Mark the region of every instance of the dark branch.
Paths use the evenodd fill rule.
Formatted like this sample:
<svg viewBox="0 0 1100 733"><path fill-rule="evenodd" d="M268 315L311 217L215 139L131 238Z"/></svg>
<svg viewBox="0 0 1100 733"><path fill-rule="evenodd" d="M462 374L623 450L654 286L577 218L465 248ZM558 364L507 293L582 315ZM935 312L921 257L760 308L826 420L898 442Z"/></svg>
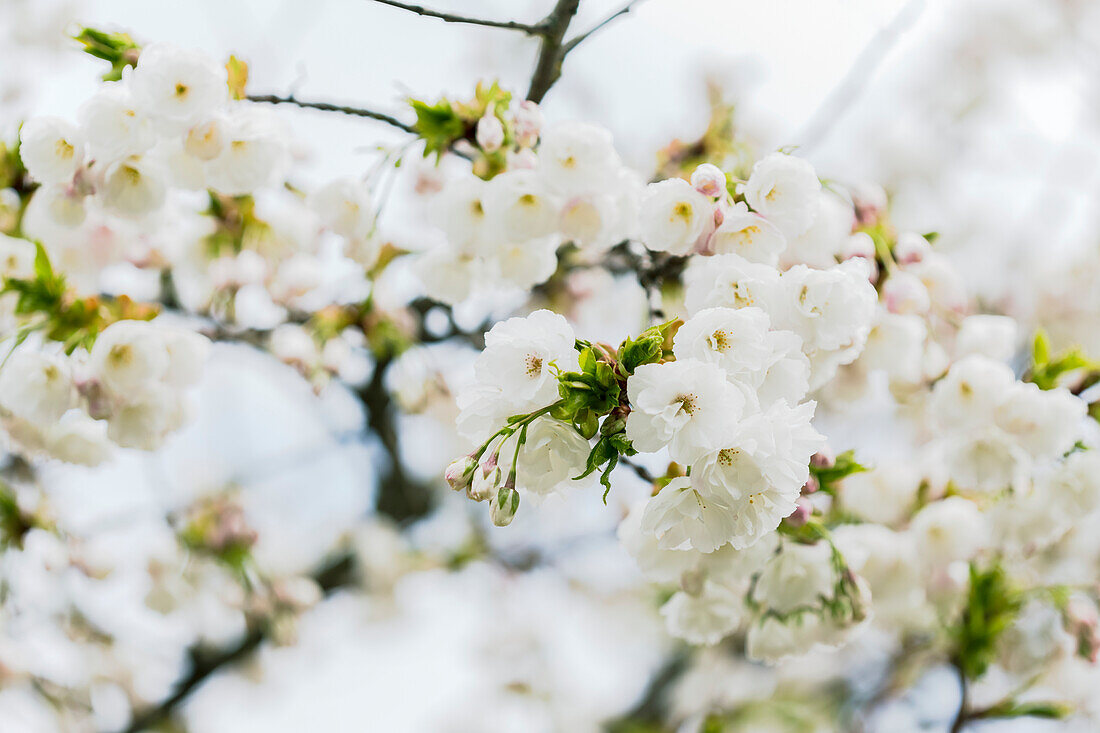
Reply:
<svg viewBox="0 0 1100 733"><path fill-rule="evenodd" d="M232 647L212 652L196 647L190 653L192 666L190 674L177 685L173 693L155 707L135 715L125 733L137 733L152 729L156 726L172 719L179 704L217 672L247 658L264 642L269 633L262 625L251 629L239 643ZM326 595L354 581L355 577L353 557L349 553L338 557L315 573L313 577Z"/></svg>
<svg viewBox="0 0 1100 733"><path fill-rule="evenodd" d="M557 0L555 7L540 24L543 29L539 54L526 99L538 103L542 101L548 91L560 77L565 54L563 42L570 23L578 11L580 0Z"/></svg>
<svg viewBox="0 0 1100 733"><path fill-rule="evenodd" d="M414 128L392 116L366 109L321 102L302 101L297 99L292 95L282 97L275 95L248 95L247 99L252 102L274 104L291 104L303 108L332 112L336 112L348 115L368 118L383 122L406 132L416 134Z"/></svg>
<svg viewBox="0 0 1100 733"><path fill-rule="evenodd" d="M563 48L563 56L568 54L577 46L589 37L609 24L617 18L630 12L632 8L640 4L645 0L631 0L627 4L595 25L595 26L575 37L566 43Z"/></svg>
<svg viewBox="0 0 1100 733"><path fill-rule="evenodd" d="M372 0L375 2L411 12L422 16L436 18L446 22L477 25L487 27L513 30L522 32L528 35L542 35L544 31L541 24L532 25L513 21L498 21L468 17L433 10L417 5L408 4L391 0Z"/></svg>

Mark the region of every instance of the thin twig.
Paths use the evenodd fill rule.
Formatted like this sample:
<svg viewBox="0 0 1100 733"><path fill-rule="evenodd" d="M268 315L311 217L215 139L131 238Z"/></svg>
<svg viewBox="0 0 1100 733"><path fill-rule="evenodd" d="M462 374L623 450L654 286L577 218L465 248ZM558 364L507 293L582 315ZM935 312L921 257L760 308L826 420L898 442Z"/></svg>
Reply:
<svg viewBox="0 0 1100 733"><path fill-rule="evenodd" d="M587 31L583 32L566 43L563 48L563 56L568 54L577 46L589 37L609 24L617 18L628 13L635 7L645 1L643 0L632 0L617 11L610 15Z"/></svg>
<svg viewBox="0 0 1100 733"><path fill-rule="evenodd" d="M800 137L799 154L803 154L826 138L835 124L861 95L879 67L900 39L915 23L920 16L926 4L926 0L909 0L889 24L881 29L863 49L846 75L814 113Z"/></svg>
<svg viewBox="0 0 1100 733"><path fill-rule="evenodd" d="M580 0L558 0L554 8L540 24L543 29L539 53L526 98L539 104L556 81L560 78L564 55L563 42L570 23L578 11Z"/></svg>
<svg viewBox="0 0 1100 733"><path fill-rule="evenodd" d="M303 108L332 112L373 119L385 123L409 133L416 133L414 127L386 114L367 109L338 105L333 103L305 101L296 99L293 95L282 97L275 95L248 95L247 99L252 102L274 104L291 104Z"/></svg>
<svg viewBox="0 0 1100 733"><path fill-rule="evenodd" d="M372 0L377 3L408 11L422 16L436 18L446 22L467 24L520 31L528 35L542 35L544 31L540 24L533 25L514 21L498 21L457 15L433 10L417 5L408 4L391 0Z"/></svg>

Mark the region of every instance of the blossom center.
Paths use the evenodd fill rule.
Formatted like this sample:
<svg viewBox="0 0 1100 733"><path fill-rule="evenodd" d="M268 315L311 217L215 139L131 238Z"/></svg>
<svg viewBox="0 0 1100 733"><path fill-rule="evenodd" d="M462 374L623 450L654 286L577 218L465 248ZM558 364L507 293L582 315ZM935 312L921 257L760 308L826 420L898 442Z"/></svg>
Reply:
<svg viewBox="0 0 1100 733"><path fill-rule="evenodd" d="M65 160L71 159L74 154L74 147L67 141L63 139L59 139L56 143L55 148L55 152L58 157Z"/></svg>
<svg viewBox="0 0 1100 733"><path fill-rule="evenodd" d="M725 331L720 329L712 332L710 339L710 344L713 349L719 352L723 352L732 346L729 334Z"/></svg>
<svg viewBox="0 0 1100 733"><path fill-rule="evenodd" d="M697 408L697 396L693 393L677 395L673 402L674 404L678 402L680 406L679 410L690 416L693 415Z"/></svg>
<svg viewBox="0 0 1100 733"><path fill-rule="evenodd" d="M543 362L542 357L535 354L529 354L525 359L527 376L533 378L542 372Z"/></svg>
<svg viewBox="0 0 1100 733"><path fill-rule="evenodd" d="M686 220L690 219L692 212L692 208L690 204L686 202L678 202L673 208L673 218L680 218Z"/></svg>

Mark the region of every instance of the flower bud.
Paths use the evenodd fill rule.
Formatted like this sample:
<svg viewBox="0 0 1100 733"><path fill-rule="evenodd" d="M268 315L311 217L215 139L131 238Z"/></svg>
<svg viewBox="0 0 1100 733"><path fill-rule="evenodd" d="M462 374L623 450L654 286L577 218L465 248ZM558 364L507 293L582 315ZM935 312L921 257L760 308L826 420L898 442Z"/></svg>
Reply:
<svg viewBox="0 0 1100 733"><path fill-rule="evenodd" d="M505 133L503 125L499 118L493 114L485 114L478 122L475 135L478 146L486 153L492 153L500 149L504 141Z"/></svg>
<svg viewBox="0 0 1100 733"><path fill-rule="evenodd" d="M922 261L926 255L931 252L931 247L928 241L922 236L913 232L903 232L899 236L894 248L894 256L899 264L910 264Z"/></svg>
<svg viewBox="0 0 1100 733"><path fill-rule="evenodd" d="M800 497L796 503L796 508L785 520L789 525L796 528L804 526L811 516L813 512L813 506L806 498Z"/></svg>
<svg viewBox="0 0 1100 733"><path fill-rule="evenodd" d="M531 148L537 143L543 122L542 112L536 103L529 101L523 101L514 112L514 134L518 145L523 148Z"/></svg>
<svg viewBox="0 0 1100 733"><path fill-rule="evenodd" d="M816 453L811 456L810 463L811 466L817 468L831 468L835 463L835 456L827 450L823 450Z"/></svg>
<svg viewBox="0 0 1100 733"><path fill-rule="evenodd" d="M465 455L455 460L449 464L445 472L445 478L447 482L453 490L458 491L465 489L471 485L478 465L476 460L471 455Z"/></svg>
<svg viewBox="0 0 1100 733"><path fill-rule="evenodd" d="M842 246L840 254L843 259L849 259L855 257L860 257L870 259L874 259L876 253L875 244L873 238L865 232L858 232L849 236Z"/></svg>
<svg viewBox="0 0 1100 733"><path fill-rule="evenodd" d="M479 502L490 498L497 489L501 487L503 480L501 468L494 461L491 467L475 470L472 483L466 488L468 498Z"/></svg>
<svg viewBox="0 0 1100 733"><path fill-rule="evenodd" d="M811 474L805 483L801 491L802 495L807 495L815 493L819 490L820 486L816 477Z"/></svg>
<svg viewBox="0 0 1100 733"><path fill-rule="evenodd" d="M528 148L524 148L517 151L508 151L506 156L509 170L532 170L538 167L538 158L534 151Z"/></svg>
<svg viewBox="0 0 1100 733"><path fill-rule="evenodd" d="M931 306L931 299L927 288L919 278L909 272L894 272L888 278L882 288L883 299L887 308L891 313L900 314L921 314L927 312Z"/></svg>
<svg viewBox="0 0 1100 733"><path fill-rule="evenodd" d="M501 527L509 525L517 512L520 499L518 491L514 487L504 486L499 489L489 502L490 516L494 524Z"/></svg>
<svg viewBox="0 0 1100 733"><path fill-rule="evenodd" d="M706 196L714 198L722 196L726 189L726 176L716 165L705 163L698 166L692 174L690 182L698 192Z"/></svg>

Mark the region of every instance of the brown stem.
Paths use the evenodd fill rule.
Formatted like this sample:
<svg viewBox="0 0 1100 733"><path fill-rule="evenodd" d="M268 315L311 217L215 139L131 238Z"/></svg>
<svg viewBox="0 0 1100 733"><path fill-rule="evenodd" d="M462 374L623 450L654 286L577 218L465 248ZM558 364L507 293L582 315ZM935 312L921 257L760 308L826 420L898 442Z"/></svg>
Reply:
<svg viewBox="0 0 1100 733"><path fill-rule="evenodd" d="M544 32L541 24L532 25L513 21L497 21L458 15L429 9L422 6L404 3L393 0L372 0L377 3L404 10L426 17L430 17L453 23L468 24L519 31L531 35L540 35Z"/></svg>
<svg viewBox="0 0 1100 733"><path fill-rule="evenodd" d="M526 99L538 103L542 101L546 94L561 75L562 64L565 56L564 37L572 20L578 11L580 0L557 0L555 7L540 24L543 29L539 53Z"/></svg>
<svg viewBox="0 0 1100 733"><path fill-rule="evenodd" d="M291 104L303 108L332 112L336 112L348 115L368 118L383 122L408 133L416 133L415 128L389 115L362 108L338 105L333 103L298 100L292 95L282 97L275 95L249 95L245 97L250 101L258 103L279 104Z"/></svg>

